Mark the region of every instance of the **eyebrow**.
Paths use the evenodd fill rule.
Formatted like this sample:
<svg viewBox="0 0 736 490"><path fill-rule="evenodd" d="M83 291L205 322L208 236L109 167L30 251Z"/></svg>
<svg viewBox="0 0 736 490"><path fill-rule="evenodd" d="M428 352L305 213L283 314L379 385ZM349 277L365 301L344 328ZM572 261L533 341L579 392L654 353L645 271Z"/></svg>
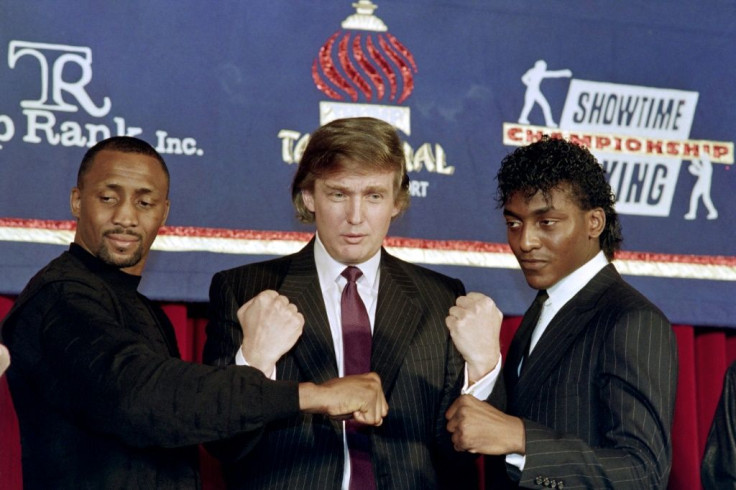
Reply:
<svg viewBox="0 0 736 490"><path fill-rule="evenodd" d="M369 194L378 192L379 193L389 193L389 188L385 186L379 185L373 185L361 190L361 193L365 193ZM351 193L353 190L349 187L338 184L332 184L328 182L324 182L325 187L332 190L337 190L347 194Z"/></svg>
<svg viewBox="0 0 736 490"><path fill-rule="evenodd" d="M152 189L145 187L134 189L133 193L136 195L151 194L157 193L154 189ZM123 185L114 183L109 183L104 186L107 190L108 189L116 191L120 191L123 189Z"/></svg>
<svg viewBox="0 0 736 490"><path fill-rule="evenodd" d="M545 207L537 209L531 212L533 215L538 216L543 215L551 211L554 211L555 209L553 206L549 205ZM504 207L503 212L503 216L508 216L516 218L520 218L519 215L511 211Z"/></svg>

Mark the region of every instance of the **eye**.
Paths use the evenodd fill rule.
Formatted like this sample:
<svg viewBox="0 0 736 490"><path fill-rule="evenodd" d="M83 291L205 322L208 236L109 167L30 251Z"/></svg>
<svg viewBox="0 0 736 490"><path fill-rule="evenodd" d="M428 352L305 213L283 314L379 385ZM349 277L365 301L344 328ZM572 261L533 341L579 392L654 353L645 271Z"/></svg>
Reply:
<svg viewBox="0 0 736 490"><path fill-rule="evenodd" d="M506 220L506 225L507 229L511 230L519 228L521 225L522 224L518 221L514 220Z"/></svg>
<svg viewBox="0 0 736 490"><path fill-rule="evenodd" d="M102 203L113 203L116 201L116 197L111 195L101 195L100 194L99 199Z"/></svg>
<svg viewBox="0 0 736 490"><path fill-rule="evenodd" d="M377 193L372 193L368 195L368 199L375 202L380 201L383 199L383 194Z"/></svg>
<svg viewBox="0 0 736 490"><path fill-rule="evenodd" d="M543 219L539 222L542 227L549 227L554 226L557 222L557 220L549 219Z"/></svg>

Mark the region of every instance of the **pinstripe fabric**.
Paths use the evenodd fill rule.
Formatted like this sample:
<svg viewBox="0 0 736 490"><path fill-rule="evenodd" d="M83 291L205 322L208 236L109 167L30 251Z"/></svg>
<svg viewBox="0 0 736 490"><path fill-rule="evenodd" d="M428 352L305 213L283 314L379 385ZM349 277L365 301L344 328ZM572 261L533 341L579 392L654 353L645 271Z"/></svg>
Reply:
<svg viewBox="0 0 736 490"><path fill-rule="evenodd" d="M553 319L529 358L516 387L509 395L507 412L524 418L526 430L526 464L519 484L524 487L543 488L544 479L562 481L565 488L631 488L652 489L665 488L671 464L671 445L670 434L676 389L677 355L675 340L670 324L661 312L645 298L622 280L612 265L608 265L589 282Z"/></svg>
<svg viewBox="0 0 736 490"><path fill-rule="evenodd" d="M438 489L441 480L452 469L453 488L474 488L475 473L472 458L453 452L445 426L444 412L459 393L463 363L450 339L444 320L457 296L465 293L461 282L394 258L383 250L378 299L374 329L371 368L380 375L389 406L389 414L381 427L372 429L373 463L378 489ZM238 307L261 290L272 288L289 297L306 319L304 332L294 348L277 363L279 379L322 382L338 375L331 335L314 261L313 241L296 254L266 262L248 265L219 273L214 277L210 291L212 320L208 326L204 362L222 365L231 364L243 338L235 314ZM340 489L343 469L342 425L320 416L304 415L270 424L256 448L234 464L224 464L226 477L231 488ZM241 447L218 453L221 458L242 454Z"/></svg>

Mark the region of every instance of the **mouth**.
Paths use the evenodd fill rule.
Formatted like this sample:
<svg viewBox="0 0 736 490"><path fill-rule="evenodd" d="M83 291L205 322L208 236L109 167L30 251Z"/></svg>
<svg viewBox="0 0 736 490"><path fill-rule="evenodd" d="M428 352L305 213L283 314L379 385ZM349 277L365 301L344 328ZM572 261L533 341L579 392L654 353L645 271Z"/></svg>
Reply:
<svg viewBox="0 0 736 490"><path fill-rule="evenodd" d="M537 259L519 259L519 263L521 268L526 271L537 271L541 269L546 265L546 261L541 260Z"/></svg>
<svg viewBox="0 0 736 490"><path fill-rule="evenodd" d="M120 251L124 251L136 245L141 239L139 235L130 233L120 232L116 232L114 231L105 233L104 236L107 240L115 249Z"/></svg>
<svg viewBox="0 0 736 490"><path fill-rule="evenodd" d="M362 241L365 236L366 235L360 234L343 234L342 237L345 242L349 244L358 244Z"/></svg>

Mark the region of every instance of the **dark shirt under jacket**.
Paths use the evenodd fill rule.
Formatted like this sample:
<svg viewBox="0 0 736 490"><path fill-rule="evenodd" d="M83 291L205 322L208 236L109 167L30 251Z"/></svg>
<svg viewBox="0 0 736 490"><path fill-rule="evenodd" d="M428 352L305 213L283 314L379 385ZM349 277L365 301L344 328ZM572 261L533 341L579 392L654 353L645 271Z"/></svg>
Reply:
<svg viewBox="0 0 736 490"><path fill-rule="evenodd" d="M736 361L730 365L726 373L722 392L711 427L706 446L701 468L701 479L706 490L736 489Z"/></svg>
<svg viewBox="0 0 736 490"><path fill-rule="evenodd" d="M136 291L140 278L108 266L74 243L68 251L53 261L29 282L3 323L2 334L14 362L7 375L20 425L24 488L55 489L152 489L199 488L197 444L256 430L273 419L298 414L298 388L296 383L274 383L254 369L242 367L217 368L180 361L172 326L162 310Z"/></svg>

